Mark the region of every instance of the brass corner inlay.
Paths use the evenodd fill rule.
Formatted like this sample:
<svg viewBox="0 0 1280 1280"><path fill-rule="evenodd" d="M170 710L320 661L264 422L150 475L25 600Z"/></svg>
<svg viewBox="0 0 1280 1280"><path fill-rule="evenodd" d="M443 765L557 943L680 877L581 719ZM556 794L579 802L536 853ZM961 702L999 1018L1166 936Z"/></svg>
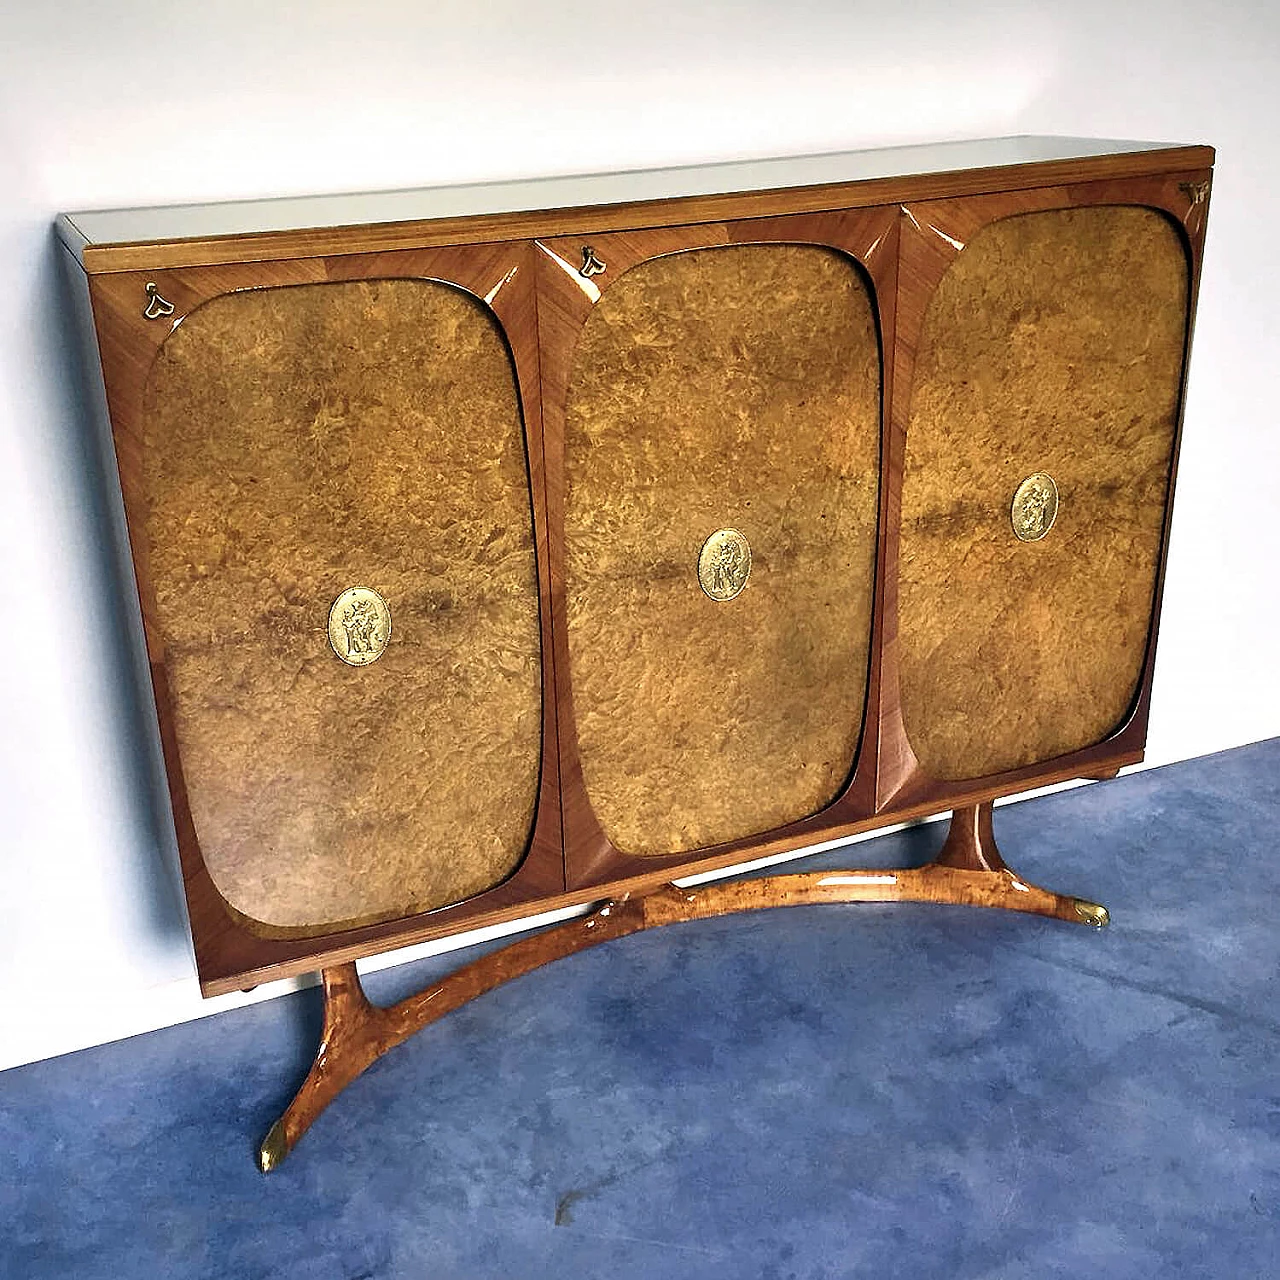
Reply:
<svg viewBox="0 0 1280 1280"><path fill-rule="evenodd" d="M143 312L144 317L148 319L157 319L171 316L175 310L174 304L163 297L159 294L157 285L153 282L147 282L144 287L144 292L148 300Z"/></svg>
<svg viewBox="0 0 1280 1280"><path fill-rule="evenodd" d="M1035 472L1025 478L1018 486L1012 501L1010 517L1014 533L1021 541L1032 542L1041 540L1048 534L1055 522L1059 505L1059 496L1056 483L1047 472Z"/></svg>
<svg viewBox="0 0 1280 1280"><path fill-rule="evenodd" d="M579 273L585 278L604 273L607 268L605 262L597 257L592 246L584 246L582 250L583 263Z"/></svg>
<svg viewBox="0 0 1280 1280"><path fill-rule="evenodd" d="M721 602L731 600L743 590L751 570L752 560L750 546L745 536L735 528L724 528L714 532L706 539L699 554L697 570L700 585L705 594L712 599Z"/></svg>
<svg viewBox="0 0 1280 1280"><path fill-rule="evenodd" d="M387 603L378 592L366 587L352 587L342 592L332 604L328 620L328 638L333 651L343 662L353 666L364 666L376 661L384 652L391 635L391 615Z"/></svg>

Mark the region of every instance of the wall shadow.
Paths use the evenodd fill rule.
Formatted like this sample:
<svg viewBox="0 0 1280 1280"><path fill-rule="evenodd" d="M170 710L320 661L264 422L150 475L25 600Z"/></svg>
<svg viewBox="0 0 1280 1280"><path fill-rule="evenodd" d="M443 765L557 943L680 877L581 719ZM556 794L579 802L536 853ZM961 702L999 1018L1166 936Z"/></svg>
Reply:
<svg viewBox="0 0 1280 1280"><path fill-rule="evenodd" d="M126 805L128 832L137 851L127 861L131 893L146 927L156 939L184 942L190 948L174 830L113 446L111 441L89 301L78 265L51 227L37 280L37 306L46 312L41 330L53 344L50 385L53 420L64 427L58 441L67 507L79 520L90 588L89 615L93 620L109 736L116 748L103 766L114 774Z"/></svg>

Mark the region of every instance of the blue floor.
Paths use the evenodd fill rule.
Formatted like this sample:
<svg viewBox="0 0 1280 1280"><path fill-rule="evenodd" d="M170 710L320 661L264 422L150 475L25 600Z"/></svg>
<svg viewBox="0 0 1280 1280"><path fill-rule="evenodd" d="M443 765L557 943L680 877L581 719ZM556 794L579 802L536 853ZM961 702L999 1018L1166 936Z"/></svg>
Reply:
<svg viewBox="0 0 1280 1280"><path fill-rule="evenodd" d="M386 1057L343 1095L270 1178L256 1172L252 1151L307 1069L319 1025L319 995L312 991L0 1075L0 1276L19 1277L334 1278L678 1277L792 1280L846 1276L1010 1280L1062 1277L1272 1277L1280 1274L1280 885L1280 739L999 810L995 830L1008 862L1031 880L1106 903L1114 923L1103 932L1010 913L907 905L794 908L658 929L560 962L474 1002ZM934 826L890 836L806 865L909 865L930 857L943 831ZM371 977L370 994L386 1000L459 963L456 955Z"/></svg>

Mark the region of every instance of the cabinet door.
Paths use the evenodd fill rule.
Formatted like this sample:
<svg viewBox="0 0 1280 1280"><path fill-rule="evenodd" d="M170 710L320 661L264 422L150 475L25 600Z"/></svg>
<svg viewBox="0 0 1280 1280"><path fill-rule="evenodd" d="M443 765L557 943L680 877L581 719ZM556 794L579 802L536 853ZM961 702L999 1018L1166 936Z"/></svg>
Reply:
<svg viewBox="0 0 1280 1280"><path fill-rule="evenodd" d="M1192 276L1189 243L1172 212L1180 200L1173 180L908 206L903 248L901 322L898 408L902 453L901 512L896 551L897 674L902 732L915 771L942 783L1004 774L1080 753L1113 737L1133 715L1148 664L1179 417Z"/></svg>
<svg viewBox="0 0 1280 1280"><path fill-rule="evenodd" d="M542 770L544 667L531 479L516 371L503 329L483 300L448 279L448 255L433 263L402 255L331 264L320 280L280 282L267 267L241 270L246 287L195 272L159 282L162 295L197 294L159 347L138 394L122 450L152 645L172 747L169 768L201 872L240 928L265 939L330 936L467 902L513 880L534 841ZM563 888L556 805L550 804L538 835L553 853L524 897ZM503 279L502 262L485 260L479 277ZM454 250L453 275L467 278L467 255Z"/></svg>
<svg viewBox="0 0 1280 1280"><path fill-rule="evenodd" d="M843 796L853 773L864 718L874 595L881 425L881 367L875 287L852 249L881 244L888 219L873 213L665 231L547 243L539 281L547 440L563 440L563 453L547 464L564 486L552 501L552 530L561 529L564 636L561 733L571 883L710 850L810 819Z"/></svg>

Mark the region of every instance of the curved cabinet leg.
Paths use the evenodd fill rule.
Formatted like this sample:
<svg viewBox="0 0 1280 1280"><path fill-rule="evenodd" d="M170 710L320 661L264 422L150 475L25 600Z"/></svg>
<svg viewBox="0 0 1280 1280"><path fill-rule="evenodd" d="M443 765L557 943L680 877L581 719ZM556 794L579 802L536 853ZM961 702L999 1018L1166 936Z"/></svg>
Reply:
<svg viewBox="0 0 1280 1280"><path fill-rule="evenodd" d="M1027 884L1005 865L993 840L991 802L955 810L945 844L934 862L912 870L828 870L715 883L686 889L673 885L604 903L591 914L522 939L478 959L392 1007L382 1008L368 1002L354 964L349 963L322 971L325 1005L322 1040L311 1071L281 1119L271 1128L258 1153L263 1173L277 1167L326 1106L383 1054L419 1030L477 996L559 958L644 929L756 909L833 903L911 901L1007 908L1100 927L1109 921L1105 907Z"/></svg>
<svg viewBox="0 0 1280 1280"><path fill-rule="evenodd" d="M258 1165L265 1174L278 1166L331 1100L382 1055L425 1026L485 992L556 959L646 927L643 899L625 899L605 904L590 915L518 941L470 963L426 989L384 1009L368 1002L353 962L322 971L325 1006L322 1039L311 1071L281 1118L272 1127L258 1150Z"/></svg>
<svg viewBox="0 0 1280 1280"><path fill-rule="evenodd" d="M258 1165L265 1174L277 1166L327 1104L386 1050L380 1047L377 1032L383 1011L372 1005L364 994L354 962L323 970L324 1018L321 1042L309 1074L282 1117L272 1127L258 1150Z"/></svg>
<svg viewBox="0 0 1280 1280"><path fill-rule="evenodd" d="M992 829L992 806L990 802L955 810L945 843L934 862L920 868L904 870L848 869L791 874L710 884L689 891L671 887L644 898L648 926L760 908L825 903L910 901L980 906L1015 910L1100 927L1110 922L1105 908L1085 900L1045 890L1026 882L1006 866L996 846Z"/></svg>
<svg viewBox="0 0 1280 1280"><path fill-rule="evenodd" d="M934 863L921 871L933 873L986 873L984 897L990 899L976 904L1022 910L1101 928L1109 923L1109 914L1104 906L1083 899L1050 892L1024 882L1006 866L995 843L992 820L993 804L989 801L979 805L964 807L953 812L947 838ZM963 886L968 882L960 878L954 882L961 895L954 901L975 901L964 894Z"/></svg>

